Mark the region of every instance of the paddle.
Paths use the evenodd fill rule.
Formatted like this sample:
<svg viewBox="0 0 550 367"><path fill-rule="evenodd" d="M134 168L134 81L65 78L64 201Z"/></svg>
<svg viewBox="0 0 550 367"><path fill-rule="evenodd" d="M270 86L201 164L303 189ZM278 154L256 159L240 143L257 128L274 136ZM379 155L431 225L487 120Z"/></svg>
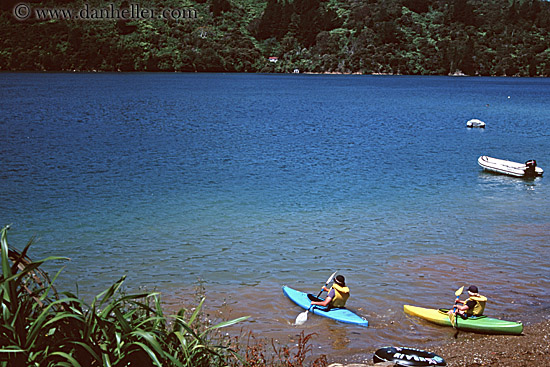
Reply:
<svg viewBox="0 0 550 367"><path fill-rule="evenodd" d="M457 338L459 330L458 331L458 326L455 312L456 312L457 307L456 306L456 301L452 313L449 314L449 317L452 325L456 330L456 332L454 336L455 340ZM456 299L458 300L463 291L464 287L465 286L462 286L456 291L455 292Z"/></svg>
<svg viewBox="0 0 550 367"><path fill-rule="evenodd" d="M304 324L307 320L308 313L309 311L309 307L307 310L301 313L297 316L295 321L295 325L300 325ZM328 278L324 286L325 287L332 281L337 272L336 270L329 278ZM317 296L318 297L319 297L323 291L323 286Z"/></svg>

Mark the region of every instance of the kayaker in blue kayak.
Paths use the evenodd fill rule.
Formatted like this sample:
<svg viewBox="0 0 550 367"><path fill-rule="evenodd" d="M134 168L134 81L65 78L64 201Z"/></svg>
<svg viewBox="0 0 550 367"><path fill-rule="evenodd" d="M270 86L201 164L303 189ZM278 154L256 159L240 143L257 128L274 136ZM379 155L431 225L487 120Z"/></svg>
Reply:
<svg viewBox="0 0 550 367"><path fill-rule="evenodd" d="M322 301L312 301L310 305L315 305L322 306L330 308L340 308L345 307L346 302L350 295L350 291L345 282L345 277L341 275L337 275L334 279L333 286L329 289L325 286L323 286L323 291L327 291L328 293L327 297Z"/></svg>
<svg viewBox="0 0 550 367"><path fill-rule="evenodd" d="M464 318L475 316L479 316L483 315L487 299L486 297L479 294L478 287L472 284L467 290L469 298L464 301L462 301L457 298L455 301L456 306L455 307L454 313L459 315ZM449 310L449 314L453 313L453 310ZM457 303L463 304L461 305Z"/></svg>

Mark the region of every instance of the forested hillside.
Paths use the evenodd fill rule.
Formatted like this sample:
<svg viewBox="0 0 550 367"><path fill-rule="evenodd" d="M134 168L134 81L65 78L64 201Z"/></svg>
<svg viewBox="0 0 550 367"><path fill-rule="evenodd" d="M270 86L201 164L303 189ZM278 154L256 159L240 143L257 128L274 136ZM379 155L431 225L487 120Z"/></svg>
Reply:
<svg viewBox="0 0 550 367"><path fill-rule="evenodd" d="M550 76L550 2L539 0L272 0L256 2L250 0L144 1L138 3L144 8L194 9L196 16L183 19L39 19L30 12L28 19L17 20L13 10L17 0L2 0L0 14L0 70L73 71L292 72L340 72L433 75L464 74L469 75ZM86 2L62 0L27 3L33 10L37 8L61 8L106 7L105 2ZM133 4L126 1L113 3L122 10Z"/></svg>

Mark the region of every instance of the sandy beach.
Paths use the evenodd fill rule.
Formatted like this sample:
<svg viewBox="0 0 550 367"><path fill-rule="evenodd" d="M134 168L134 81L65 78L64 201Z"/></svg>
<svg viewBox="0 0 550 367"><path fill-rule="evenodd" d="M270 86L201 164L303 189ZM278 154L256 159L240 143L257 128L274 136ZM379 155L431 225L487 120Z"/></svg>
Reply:
<svg viewBox="0 0 550 367"><path fill-rule="evenodd" d="M525 326L523 333L519 336L497 335L480 335L468 333L460 333L455 341L441 346L434 346L431 350L444 358L448 367L507 366L511 367L530 366L550 366L550 320L546 320L540 323Z"/></svg>
<svg viewBox="0 0 550 367"><path fill-rule="evenodd" d="M525 326L523 333L519 336L499 335L484 335L462 332L458 334L457 339L443 345L435 345L424 349L435 353L443 358L446 362L448 367L471 367L490 366L523 367L531 366L546 367L550 366L550 319L541 322ZM354 367L371 366L375 364L350 364L332 363L329 367Z"/></svg>

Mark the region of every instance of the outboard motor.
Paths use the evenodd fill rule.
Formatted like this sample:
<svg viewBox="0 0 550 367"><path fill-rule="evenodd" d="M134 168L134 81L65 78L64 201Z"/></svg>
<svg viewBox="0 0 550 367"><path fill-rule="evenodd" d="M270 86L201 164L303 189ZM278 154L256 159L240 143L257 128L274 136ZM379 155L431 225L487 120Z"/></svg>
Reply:
<svg viewBox="0 0 550 367"><path fill-rule="evenodd" d="M525 175L528 176L535 176L536 174L536 169L537 163L536 165L536 160L529 160L525 162L526 167L525 170Z"/></svg>

